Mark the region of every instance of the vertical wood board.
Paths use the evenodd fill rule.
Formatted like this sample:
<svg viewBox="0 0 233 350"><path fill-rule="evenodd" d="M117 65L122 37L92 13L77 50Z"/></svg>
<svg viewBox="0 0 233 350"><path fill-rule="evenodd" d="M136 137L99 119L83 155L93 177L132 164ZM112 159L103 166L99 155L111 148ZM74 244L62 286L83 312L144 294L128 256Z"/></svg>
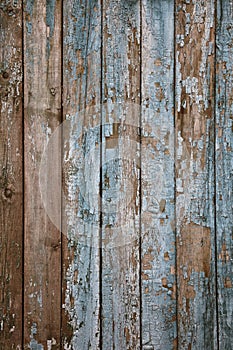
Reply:
<svg viewBox="0 0 233 350"><path fill-rule="evenodd" d="M114 0L115 1L103 0L103 18L102 93L103 97L102 104L102 205L102 301L102 349L140 349L140 280L139 235L140 225L139 221L140 209L139 187L140 163L140 133L139 129L140 123L140 9L139 2Z"/></svg>
<svg viewBox="0 0 233 350"><path fill-rule="evenodd" d="M24 174L25 178L24 209L25 224L24 269L24 346L33 349L46 349L53 344L53 349L59 349L60 343L61 267L60 269L61 245L60 225L55 226L47 214L45 206L46 202L53 201L57 216L60 216L60 194L59 185L52 198L48 185L51 181L51 177L56 176L59 172L60 145L57 143L54 154L50 154L47 159L45 176L47 180L43 182L47 188L40 188L40 168L43 154L51 135L60 122L61 118L61 2L57 0L50 1L38 0L32 2L25 0L24 5L24 93L25 114L24 127L25 142L24 146L25 162ZM42 192L48 193L43 199Z"/></svg>
<svg viewBox="0 0 233 350"><path fill-rule="evenodd" d="M213 349L217 347L216 316L215 256L215 223L214 200L215 191L214 184L214 68L215 52L214 48L215 40L215 3L211 0L203 2L195 1L176 1L176 116L175 120L176 128L176 218L177 240L178 320L178 349Z"/></svg>
<svg viewBox="0 0 233 350"><path fill-rule="evenodd" d="M22 122L22 7L22 3L19 1L2 1L0 5L0 349L14 349L21 348L22 342L22 268L23 244L23 156L22 143L23 139Z"/></svg>
<svg viewBox="0 0 233 350"><path fill-rule="evenodd" d="M232 61L233 51L233 1L222 0L217 2L217 9L216 70L216 167L216 218L217 240L217 257L218 299L219 342L219 349L223 349L230 350L232 348L233 334L232 330L233 324L233 291L232 287L233 281L233 265L232 261L233 257L232 228L233 213L232 208L233 182L232 183L233 165L233 126L232 122L233 116L233 65Z"/></svg>
<svg viewBox="0 0 233 350"><path fill-rule="evenodd" d="M153 1L143 0L142 5L142 124L142 139L141 158L142 172L141 176L142 190L142 215L141 219L142 227L142 276L142 339L143 349L176 349L176 294L175 267L176 263L175 238L174 177L174 52L174 1Z"/></svg>
<svg viewBox="0 0 233 350"><path fill-rule="evenodd" d="M89 1L73 0L63 4L64 27L63 40L63 139L64 148L63 167L64 179L63 196L63 305L64 309L62 323L63 348L70 349L99 349L100 339L100 289L99 274L100 264L99 235L100 199L99 195L100 181L100 150L101 146L100 133L100 91L101 63L100 59L101 41L101 9L99 0Z"/></svg>

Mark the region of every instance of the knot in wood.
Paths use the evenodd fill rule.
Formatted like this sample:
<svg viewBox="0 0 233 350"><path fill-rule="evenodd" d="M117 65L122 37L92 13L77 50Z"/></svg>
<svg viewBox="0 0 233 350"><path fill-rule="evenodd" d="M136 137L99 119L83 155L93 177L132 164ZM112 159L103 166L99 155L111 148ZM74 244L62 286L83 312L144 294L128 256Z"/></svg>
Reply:
<svg viewBox="0 0 233 350"><path fill-rule="evenodd" d="M13 193L12 189L8 188L6 188L4 192L5 197L9 199L12 198Z"/></svg>

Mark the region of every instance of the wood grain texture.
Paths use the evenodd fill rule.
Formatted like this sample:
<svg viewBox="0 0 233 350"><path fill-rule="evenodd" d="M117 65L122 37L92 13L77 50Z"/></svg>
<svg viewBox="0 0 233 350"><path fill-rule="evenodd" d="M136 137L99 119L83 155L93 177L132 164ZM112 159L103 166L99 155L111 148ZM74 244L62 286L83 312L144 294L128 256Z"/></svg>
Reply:
<svg viewBox="0 0 233 350"><path fill-rule="evenodd" d="M24 342L25 348L36 349L58 349L60 345L60 314L61 294L60 290L61 278L60 258L61 254L61 235L58 228L53 225L44 209L39 182L39 174L41 158L47 143L54 129L59 125L61 116L61 4L59 0L47 1L43 0L29 1L24 2L24 77L25 120L24 124L25 144L25 191L24 196L25 218L25 240L24 295ZM59 163L60 152L58 143L57 150L48 161L46 175L49 183L51 177L61 171L53 165ZM53 198L49 197L45 200L54 202L54 207L61 202L59 187ZM59 216L59 204L57 208Z"/></svg>
<svg viewBox="0 0 233 350"><path fill-rule="evenodd" d="M217 349L216 338L215 254L214 181L214 62L215 4L213 0L201 1L178 0L176 4L176 136L176 193L177 246L178 314L178 349Z"/></svg>
<svg viewBox="0 0 233 350"><path fill-rule="evenodd" d="M22 167L23 169L22 156L23 154L22 147L22 69L22 5L20 1L2 1L0 5L0 120L0 349L21 349L22 341L22 273L23 211L22 205L23 201L23 184Z"/></svg>
<svg viewBox="0 0 233 350"><path fill-rule="evenodd" d="M140 9L138 1L103 0L103 62L102 85L103 92L102 131L102 264L102 349L140 349L140 277L139 272L140 268L139 255L139 221L140 209L139 186L140 164L140 142L139 138L140 112Z"/></svg>
<svg viewBox="0 0 233 350"><path fill-rule="evenodd" d="M233 264L232 225L233 115L233 0L22 0L3 0L0 5L0 257L0 349L129 350L231 350L233 341Z"/></svg>
<svg viewBox="0 0 233 350"><path fill-rule="evenodd" d="M232 225L233 215L232 206L233 184L232 180L233 168L233 126L232 122L233 116L233 64L232 60L233 54L233 1L219 0L217 4L217 9L216 70L216 204L217 246L218 297L219 335L220 344L219 349L231 350L233 341L233 291L232 287L233 281L233 256Z"/></svg>
<svg viewBox="0 0 233 350"><path fill-rule="evenodd" d="M63 342L62 349L99 349L100 337L100 292L99 273L100 265L99 234L100 200L99 196L100 180L100 110L101 52L101 9L99 0L89 0L85 2L78 0L73 0L65 3L63 8L64 24L64 42L63 84L64 90L63 103L64 121L63 125L64 147L63 171L64 175L63 256L63 303L64 311L62 321L62 330Z"/></svg>
<svg viewBox="0 0 233 350"><path fill-rule="evenodd" d="M142 147L141 151L142 177L142 266L142 337L143 349L162 349L167 350L176 348L176 299L175 266L176 262L174 222L175 217L174 198L174 95L174 15L174 1L153 1L143 0L142 5Z"/></svg>

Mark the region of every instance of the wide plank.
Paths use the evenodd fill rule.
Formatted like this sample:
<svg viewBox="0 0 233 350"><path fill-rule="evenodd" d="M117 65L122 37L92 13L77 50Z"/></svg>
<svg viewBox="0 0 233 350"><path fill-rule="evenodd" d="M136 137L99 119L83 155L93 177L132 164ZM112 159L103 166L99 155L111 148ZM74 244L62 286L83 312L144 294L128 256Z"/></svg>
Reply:
<svg viewBox="0 0 233 350"><path fill-rule="evenodd" d="M61 242L60 223L54 224L47 209L48 203L52 202L59 218L61 199L59 185L52 197L50 187L53 177L60 172L59 162L60 154L59 141L56 146L54 154L50 154L45 158L46 162L41 168L44 152L47 148L47 144L55 128L60 124L61 116L61 2L57 0L48 1L44 0L29 1L25 0L24 5L24 97L25 117L24 124L25 146L24 150L25 156L25 188L24 197L25 219L24 256L24 346L33 349L60 349L61 289ZM44 177L41 183L40 172Z"/></svg>
<svg viewBox="0 0 233 350"><path fill-rule="evenodd" d="M216 158L216 215L217 247L217 261L218 303L219 339L219 349L231 350L233 341L233 248L232 233L233 211L232 203L233 189L233 182L232 178L233 170L233 89L233 64L232 60L233 54L233 0L219 0L217 3L217 12L216 65Z"/></svg>
<svg viewBox="0 0 233 350"><path fill-rule="evenodd" d="M99 236L100 201L99 193L100 183L100 152L101 146L100 129L101 64L101 6L99 0L88 0L84 2L80 0L71 0L63 4L64 31L63 36L63 125L62 129L63 137L63 211L62 215L63 249L62 261L63 271L63 293L62 302L63 306L62 329L62 349L100 349L100 259Z"/></svg>
<svg viewBox="0 0 233 350"><path fill-rule="evenodd" d="M102 349L140 349L140 213L140 79L140 8L139 1L103 0L103 9L102 92L102 153L101 164L102 186L101 190L102 200L102 267L101 294L102 304Z"/></svg>
<svg viewBox="0 0 233 350"><path fill-rule="evenodd" d="M23 292L22 288L23 226L23 143L22 118L22 5L22 1L2 1L0 5L0 121L0 349L21 349L22 343L22 301Z"/></svg>
<svg viewBox="0 0 233 350"><path fill-rule="evenodd" d="M213 0L202 1L196 0L177 0L176 5L176 48L175 52L176 58L176 111L175 115L176 137L176 219L177 241L177 269L178 323L178 349L202 349L211 350L217 348L216 316L215 225L215 213L214 202L215 198L214 159L214 104L215 16L215 4Z"/></svg>
<svg viewBox="0 0 233 350"><path fill-rule="evenodd" d="M142 349L158 349L163 350L176 349L176 280L175 269L176 261L175 238L175 223L174 152L174 24L174 1L164 1L142 0L142 119L141 123L142 131L141 162L142 206L141 228L142 284L141 294L142 302Z"/></svg>

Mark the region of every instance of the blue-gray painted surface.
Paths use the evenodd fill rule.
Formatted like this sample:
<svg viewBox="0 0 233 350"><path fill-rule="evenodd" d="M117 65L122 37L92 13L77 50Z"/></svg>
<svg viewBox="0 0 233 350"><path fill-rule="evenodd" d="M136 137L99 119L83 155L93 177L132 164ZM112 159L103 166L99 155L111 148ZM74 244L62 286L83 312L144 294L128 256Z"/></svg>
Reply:
<svg viewBox="0 0 233 350"><path fill-rule="evenodd" d="M232 129L233 100L232 91L232 70L233 0L85 0L25 0L22 23L21 1L7 0L0 4L1 47L0 74L1 95L0 136L1 168L0 185L1 253L0 348L21 350L23 342L25 348L36 350L75 349L118 350L231 350L233 340L232 249ZM54 144L52 155L43 158L43 190L39 186L39 171L44 150L60 121L63 139ZM22 131L22 68L24 63L24 131ZM55 227L52 215L43 206L46 201L56 214ZM24 156L24 191L23 195L22 162ZM24 299L19 292L24 278ZM24 260L21 253L24 229ZM21 269L24 261L24 277Z"/></svg>
<svg viewBox="0 0 233 350"><path fill-rule="evenodd" d="M216 160L216 213L217 247L217 271L218 293L218 309L219 331L219 349L224 349L229 350L232 348L233 336L233 240L232 234L233 210L232 206L233 186L233 86L233 63L232 59L233 55L233 1L221 0L217 1L217 23L216 80Z"/></svg>
<svg viewBox="0 0 233 350"><path fill-rule="evenodd" d="M176 25L175 30L176 48L175 52L176 66L176 103L175 107L176 145L176 238L177 258L177 299L178 349L184 350L189 349L195 350L202 349L210 350L217 349L216 287L215 252L215 212L214 145L215 130L214 119L214 68L215 52L214 48L215 42L215 4L214 0L201 1L193 0L191 1L176 1Z"/></svg>
<svg viewBox="0 0 233 350"><path fill-rule="evenodd" d="M142 349L153 349L170 350L175 348L177 340L176 327L176 272L175 221L174 144L175 135L174 120L174 11L174 1L150 1L144 0L142 4L142 51L141 55L142 65L142 123L141 173L142 193L141 234L142 244L141 248L142 262L142 287L141 291L142 299Z"/></svg>

